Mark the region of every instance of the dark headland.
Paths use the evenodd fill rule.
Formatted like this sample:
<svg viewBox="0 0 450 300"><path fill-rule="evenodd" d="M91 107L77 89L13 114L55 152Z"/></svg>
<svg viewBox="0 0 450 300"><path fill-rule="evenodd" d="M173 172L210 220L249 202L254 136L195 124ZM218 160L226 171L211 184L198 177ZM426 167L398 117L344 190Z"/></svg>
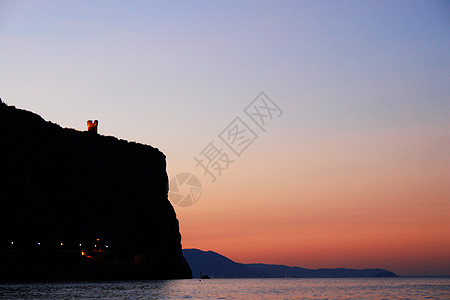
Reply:
<svg viewBox="0 0 450 300"><path fill-rule="evenodd" d="M283 278L287 277L292 278L334 278L357 277L399 277L394 273L384 269L349 269L345 268L325 269L311 269L281 265L265 264L245 264L235 262L224 256L212 251L204 251L197 249L184 249L183 254L188 261L192 269L193 277L199 277L201 273L218 278Z"/></svg>
<svg viewBox="0 0 450 300"><path fill-rule="evenodd" d="M90 132L64 128L43 119L37 114L7 105L0 100L0 281L55 280L171 279L192 277L191 269L183 256L178 221L174 210L168 199L168 182L165 155L153 147Z"/></svg>

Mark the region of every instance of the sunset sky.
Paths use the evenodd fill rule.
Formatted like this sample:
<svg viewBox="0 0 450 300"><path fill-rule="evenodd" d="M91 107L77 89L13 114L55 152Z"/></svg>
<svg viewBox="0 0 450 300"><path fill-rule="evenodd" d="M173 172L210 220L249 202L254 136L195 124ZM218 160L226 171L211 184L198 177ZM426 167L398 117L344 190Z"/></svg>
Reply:
<svg viewBox="0 0 450 300"><path fill-rule="evenodd" d="M174 206L179 220L183 247L215 251L241 263L259 262L313 268L384 268L402 275L450 275L450 3L445 1L18 1L0 0L0 96L7 104L32 111L61 126L84 130L88 119L99 119L99 133L151 145L166 153L169 178L184 172L193 173L202 183L202 195L198 202L188 207ZM258 137L238 156L218 137L238 116ZM233 162L213 182L194 161L212 141ZM279 108L262 130L243 110L263 91Z"/></svg>

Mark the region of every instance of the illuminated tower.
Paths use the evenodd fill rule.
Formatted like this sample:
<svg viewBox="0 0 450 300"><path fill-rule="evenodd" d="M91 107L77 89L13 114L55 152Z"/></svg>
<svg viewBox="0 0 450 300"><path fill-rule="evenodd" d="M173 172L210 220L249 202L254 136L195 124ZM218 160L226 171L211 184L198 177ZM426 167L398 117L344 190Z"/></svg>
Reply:
<svg viewBox="0 0 450 300"><path fill-rule="evenodd" d="M98 120L96 120L93 122L92 120L88 120L87 123L88 132L91 132L97 134Z"/></svg>

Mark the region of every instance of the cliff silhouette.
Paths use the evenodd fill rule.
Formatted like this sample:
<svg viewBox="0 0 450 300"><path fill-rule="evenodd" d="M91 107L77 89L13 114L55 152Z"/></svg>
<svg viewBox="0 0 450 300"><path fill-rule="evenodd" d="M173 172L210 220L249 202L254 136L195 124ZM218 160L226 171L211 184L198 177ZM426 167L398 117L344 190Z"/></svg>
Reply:
<svg viewBox="0 0 450 300"><path fill-rule="evenodd" d="M192 274L189 265L183 256L178 221L174 210L167 197L168 185L165 155L156 148L90 132L64 128L43 119L37 114L7 105L0 100L0 280L49 280L158 279L191 278Z"/></svg>

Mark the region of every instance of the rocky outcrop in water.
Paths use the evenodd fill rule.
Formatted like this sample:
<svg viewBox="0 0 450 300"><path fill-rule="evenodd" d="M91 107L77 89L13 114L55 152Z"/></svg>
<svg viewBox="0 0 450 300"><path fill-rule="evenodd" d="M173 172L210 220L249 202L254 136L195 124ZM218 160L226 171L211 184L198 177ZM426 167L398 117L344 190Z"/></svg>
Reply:
<svg viewBox="0 0 450 300"><path fill-rule="evenodd" d="M39 115L9 106L0 102L0 280L131 279L152 279L191 278L191 270L182 253L178 221L174 210L167 197L168 187L165 155L153 147L93 133L64 128L42 119Z"/></svg>

